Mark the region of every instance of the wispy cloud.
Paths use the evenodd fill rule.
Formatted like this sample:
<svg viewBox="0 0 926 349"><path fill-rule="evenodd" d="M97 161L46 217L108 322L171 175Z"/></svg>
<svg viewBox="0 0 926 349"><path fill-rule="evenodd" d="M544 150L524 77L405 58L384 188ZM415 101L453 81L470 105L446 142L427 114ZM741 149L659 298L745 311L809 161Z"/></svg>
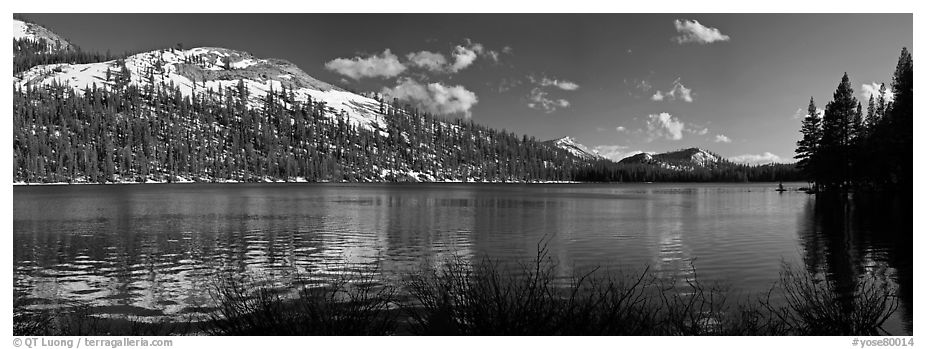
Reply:
<svg viewBox="0 0 926 349"><path fill-rule="evenodd" d="M502 78L495 86L495 90L500 93L506 92L522 84L522 80L514 78Z"/></svg>
<svg viewBox="0 0 926 349"><path fill-rule="evenodd" d="M719 143L731 143L732 141L730 138L722 134L716 134L715 137L714 142Z"/></svg>
<svg viewBox="0 0 926 349"><path fill-rule="evenodd" d="M423 84L409 78L400 78L395 87L382 89L382 93L414 104L431 113L444 115L462 113L467 117L471 117L471 109L478 101L476 94L459 85L453 86L449 86L438 83L433 83Z"/></svg>
<svg viewBox="0 0 926 349"><path fill-rule="evenodd" d="M693 101L692 89L686 87L681 83L681 79L677 78L673 83L672 89L664 93L658 89L651 98L651 100L656 101L672 101L678 99L689 103Z"/></svg>
<svg viewBox="0 0 926 349"><path fill-rule="evenodd" d="M800 119L805 117L805 115L803 113L803 109L801 108L797 108L797 110L793 113L792 118L793 119Z"/></svg>
<svg viewBox="0 0 926 349"><path fill-rule="evenodd" d="M529 74L528 78L531 82L543 87L554 86L562 90L571 91L577 90L580 86L576 83L568 80L551 78L544 76L539 78Z"/></svg>
<svg viewBox="0 0 926 349"><path fill-rule="evenodd" d="M567 100L563 99L556 99L550 98L548 93L537 87L535 87L529 93L527 106L530 108L543 111L546 113L551 113L560 108L570 107L571 103Z"/></svg>
<svg viewBox="0 0 926 349"><path fill-rule="evenodd" d="M650 91L653 89L651 82L646 79L626 79L626 78L622 81L627 89L627 94L632 97L637 98L648 96Z"/></svg>
<svg viewBox="0 0 926 349"><path fill-rule="evenodd" d="M735 156L729 158L730 161L738 163L758 165L762 164L777 163L782 163L783 159L777 155L769 152L765 152L761 154L746 154Z"/></svg>
<svg viewBox="0 0 926 349"><path fill-rule="evenodd" d="M672 41L680 44L691 43L707 44L720 41L729 41L730 37L721 33L717 28L713 28L702 25L696 20L680 20L676 19L674 23L676 30L680 35L673 37Z"/></svg>
<svg viewBox="0 0 926 349"><path fill-rule="evenodd" d="M366 57L341 58L337 58L326 63L325 68L356 80L361 78L374 77L382 77L386 78L398 76L407 69L405 65L400 62L398 57L392 53L389 49L385 49L385 51L381 54L370 55Z"/></svg>
<svg viewBox="0 0 926 349"><path fill-rule="evenodd" d="M685 128L685 124L677 118L667 113L664 112L659 114L652 114L648 116L647 122L647 128L651 141L657 138L665 138L671 140L681 140L683 137L683 131Z"/></svg>
<svg viewBox="0 0 926 349"><path fill-rule="evenodd" d="M686 128L685 131L686 131L693 134L700 135L705 135L709 132L709 128L703 127L703 128L692 125L692 127L690 128Z"/></svg>
<svg viewBox="0 0 926 349"><path fill-rule="evenodd" d="M614 129L618 132L627 132L627 128L623 126L618 126Z"/></svg>
<svg viewBox="0 0 926 349"><path fill-rule="evenodd" d="M546 76L538 77L528 74L527 79L536 86L529 92L527 106L533 109L542 110L548 114L560 108L570 107L571 103L567 100L562 98L551 98L548 90L553 89L557 89L563 91L575 91L580 87L577 83L564 79L550 78Z"/></svg>

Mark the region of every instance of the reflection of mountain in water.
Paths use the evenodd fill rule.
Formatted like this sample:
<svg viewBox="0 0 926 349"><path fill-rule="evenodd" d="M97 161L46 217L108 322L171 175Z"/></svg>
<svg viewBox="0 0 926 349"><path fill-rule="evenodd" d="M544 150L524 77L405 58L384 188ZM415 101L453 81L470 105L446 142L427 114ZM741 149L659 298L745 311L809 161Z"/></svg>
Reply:
<svg viewBox="0 0 926 349"><path fill-rule="evenodd" d="M865 193L857 193L844 200L836 196L819 195L806 203L802 229L797 232L804 251L804 263L808 271L834 281L838 292L850 296L860 277L866 274L886 273L897 286L901 304L899 311L904 325L888 323L888 331L897 334L904 332L912 334L913 291L912 286L912 202L909 196Z"/></svg>
<svg viewBox="0 0 926 349"><path fill-rule="evenodd" d="M764 292L777 279L782 260L795 262L841 283L840 289L850 289L859 275L883 265L901 288L902 307L893 320L891 333L902 333L912 320L911 203L881 198L852 199L847 212L838 204L801 193L776 193L773 185L539 185L447 184L385 185L186 184L180 185L18 187L14 209L14 298L39 308L54 308L74 301L87 302L103 314L194 314L208 311L210 282L218 270L245 276L261 276L282 289L298 284L323 285L339 272L359 269L378 272L375 282L391 281L425 264L434 266L455 255L469 260L485 256L511 263L535 258L538 241L548 242L549 256L557 262L555 273L562 280L603 265L603 272L635 272L648 265L668 285L684 291L696 265L698 281L706 285L716 281L742 292Z"/></svg>

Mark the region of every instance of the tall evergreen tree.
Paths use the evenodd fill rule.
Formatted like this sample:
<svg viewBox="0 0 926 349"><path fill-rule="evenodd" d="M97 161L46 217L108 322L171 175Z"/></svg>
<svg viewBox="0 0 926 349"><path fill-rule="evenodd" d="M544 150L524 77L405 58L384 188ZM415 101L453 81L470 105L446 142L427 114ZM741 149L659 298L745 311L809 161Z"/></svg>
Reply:
<svg viewBox="0 0 926 349"><path fill-rule="evenodd" d="M822 128L823 132L821 142L820 153L822 157L820 174L818 179L824 187L846 188L850 177L849 158L850 153L851 121L856 113L858 102L853 95L854 93L847 73L844 74L833 95L833 100L826 105Z"/></svg>
<svg viewBox="0 0 926 349"><path fill-rule="evenodd" d="M819 163L819 150L822 138L822 121L817 111L813 97L811 97L807 110L808 113L802 122L801 132L803 136L797 143L796 156L794 157L798 160L797 167L810 178L814 179L818 177Z"/></svg>
<svg viewBox="0 0 926 349"><path fill-rule="evenodd" d="M905 46L901 51L892 81L893 101L889 108L887 124L892 136L889 148L891 177L889 181L905 187L912 185L913 133L913 66L912 55Z"/></svg>

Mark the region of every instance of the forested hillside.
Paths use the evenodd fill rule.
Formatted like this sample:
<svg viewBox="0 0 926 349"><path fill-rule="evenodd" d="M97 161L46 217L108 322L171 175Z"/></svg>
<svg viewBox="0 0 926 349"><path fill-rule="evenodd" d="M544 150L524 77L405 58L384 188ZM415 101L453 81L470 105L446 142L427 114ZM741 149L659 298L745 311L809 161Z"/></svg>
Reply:
<svg viewBox="0 0 926 349"><path fill-rule="evenodd" d="M147 91L130 86L116 93L107 89L91 88L79 94L61 85L14 90L14 175L17 180L29 182L52 182L175 181L179 180L220 181L304 180L309 181L481 180L504 181L569 180L577 164L565 151L543 145L534 140L497 131L460 120L450 123L400 108L384 108L387 128L368 130L350 125L341 118L326 115L329 111L322 102L292 100L286 91L267 95L262 109L247 108L248 91L244 89L221 91L213 99L202 96L182 97L179 91L163 87Z"/></svg>
<svg viewBox="0 0 926 349"><path fill-rule="evenodd" d="M346 181L721 181L775 181L799 179L793 165L748 166L744 165L708 166L700 161L670 167L647 164L619 164L578 149L574 142L546 141L480 125L467 118L448 119L420 112L415 107L378 95L361 96L311 77L291 63L281 60L256 58L247 53L220 48L193 48L176 47L128 55L85 53L75 45L52 45L50 40L28 35L14 39L13 144L14 160L13 173L15 182L34 183L62 182L73 183L157 182ZM29 31L51 33L38 26L25 26Z"/></svg>

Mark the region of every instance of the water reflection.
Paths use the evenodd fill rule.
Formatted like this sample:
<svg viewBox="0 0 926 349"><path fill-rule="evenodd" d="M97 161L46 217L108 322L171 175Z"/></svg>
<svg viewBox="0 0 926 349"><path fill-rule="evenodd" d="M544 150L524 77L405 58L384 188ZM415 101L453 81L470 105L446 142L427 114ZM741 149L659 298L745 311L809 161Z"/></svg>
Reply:
<svg viewBox="0 0 926 349"><path fill-rule="evenodd" d="M436 266L448 258L522 260L536 256L539 241L545 241L551 257L557 261L556 274L564 279L599 266L636 270L649 266L667 280L694 277L694 265L700 282L719 281L745 293L766 291L777 278L783 260L840 281L841 288L849 289L860 274L884 265L900 287L903 303L894 327L912 330L912 292L911 203L881 198L854 198L847 207L802 193L775 193L775 184L494 185L488 184L341 185L335 184L239 184L231 185L159 185L14 187L14 298L37 307L59 307L75 302L91 303L107 314L175 315L205 311L211 305L208 291L216 274L259 275L282 290L300 284L322 285L349 268L376 272L379 282L391 282L423 266Z"/></svg>
<svg viewBox="0 0 926 349"><path fill-rule="evenodd" d="M851 295L860 278L866 274L886 273L897 286L901 305L899 309L901 321L889 321L886 325L892 334L912 333L912 311L913 307L912 284L912 201L908 195L860 193L842 197L835 195L817 195L806 202L802 219L803 223L798 232L804 253L803 263L808 272L824 276L835 283L836 291L843 295L843 300L850 306Z"/></svg>

